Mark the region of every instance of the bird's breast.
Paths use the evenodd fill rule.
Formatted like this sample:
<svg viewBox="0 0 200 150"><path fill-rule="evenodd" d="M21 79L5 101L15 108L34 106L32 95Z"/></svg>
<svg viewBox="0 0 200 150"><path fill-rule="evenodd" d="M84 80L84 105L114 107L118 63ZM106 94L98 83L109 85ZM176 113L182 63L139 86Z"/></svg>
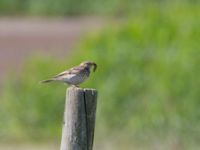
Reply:
<svg viewBox="0 0 200 150"><path fill-rule="evenodd" d="M83 72L85 71L81 72L77 74L72 74L68 75L68 76L65 81L70 84L77 85L85 81L89 76L89 72Z"/></svg>

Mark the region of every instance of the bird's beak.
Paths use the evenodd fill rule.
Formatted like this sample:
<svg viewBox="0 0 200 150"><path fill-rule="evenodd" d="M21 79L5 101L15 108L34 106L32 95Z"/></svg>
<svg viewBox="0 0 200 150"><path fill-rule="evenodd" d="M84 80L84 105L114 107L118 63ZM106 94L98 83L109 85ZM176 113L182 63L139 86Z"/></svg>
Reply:
<svg viewBox="0 0 200 150"><path fill-rule="evenodd" d="M97 67L97 64L95 63L93 63L94 68L93 66L93 72L95 72Z"/></svg>

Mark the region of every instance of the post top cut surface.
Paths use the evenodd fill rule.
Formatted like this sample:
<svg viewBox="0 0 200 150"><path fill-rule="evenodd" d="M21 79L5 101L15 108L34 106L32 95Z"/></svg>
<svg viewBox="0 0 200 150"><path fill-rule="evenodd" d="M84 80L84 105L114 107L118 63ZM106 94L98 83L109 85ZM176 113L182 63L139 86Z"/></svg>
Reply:
<svg viewBox="0 0 200 150"><path fill-rule="evenodd" d="M97 93L97 90L96 89L88 88L72 87L68 87L67 90L70 91L78 91L82 92L80 91L88 92Z"/></svg>

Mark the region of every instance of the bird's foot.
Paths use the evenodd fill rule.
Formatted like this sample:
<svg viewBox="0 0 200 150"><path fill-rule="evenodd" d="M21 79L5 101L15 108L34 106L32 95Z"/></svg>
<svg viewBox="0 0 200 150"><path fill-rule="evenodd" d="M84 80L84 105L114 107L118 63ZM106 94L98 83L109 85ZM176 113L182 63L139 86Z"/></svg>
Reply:
<svg viewBox="0 0 200 150"><path fill-rule="evenodd" d="M71 85L71 87L77 88L81 88L77 85Z"/></svg>

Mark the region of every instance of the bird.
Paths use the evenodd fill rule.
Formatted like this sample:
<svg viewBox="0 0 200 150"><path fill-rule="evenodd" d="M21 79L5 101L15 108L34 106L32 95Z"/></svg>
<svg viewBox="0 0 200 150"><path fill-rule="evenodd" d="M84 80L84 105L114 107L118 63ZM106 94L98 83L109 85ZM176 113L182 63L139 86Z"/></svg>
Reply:
<svg viewBox="0 0 200 150"><path fill-rule="evenodd" d="M97 68L97 64L95 62L89 61L85 61L79 64L81 65L78 66L74 66L76 67L70 68L70 69L60 73L57 75L49 79L41 81L40 83L48 83L54 81L60 81L67 84L71 86L74 86L79 87L79 85L89 78L89 76L92 68L94 73L95 72Z"/></svg>

